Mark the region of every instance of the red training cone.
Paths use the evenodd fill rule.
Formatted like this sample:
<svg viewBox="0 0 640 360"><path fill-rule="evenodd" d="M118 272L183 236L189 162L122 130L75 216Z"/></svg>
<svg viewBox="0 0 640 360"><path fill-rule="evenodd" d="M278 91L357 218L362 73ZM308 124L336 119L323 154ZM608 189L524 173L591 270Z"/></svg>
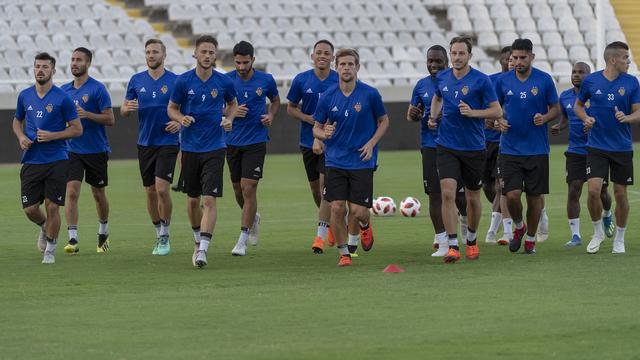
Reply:
<svg viewBox="0 0 640 360"><path fill-rule="evenodd" d="M406 271L401 267L397 265L393 264L390 264L383 269L382 272L389 273L401 273Z"/></svg>

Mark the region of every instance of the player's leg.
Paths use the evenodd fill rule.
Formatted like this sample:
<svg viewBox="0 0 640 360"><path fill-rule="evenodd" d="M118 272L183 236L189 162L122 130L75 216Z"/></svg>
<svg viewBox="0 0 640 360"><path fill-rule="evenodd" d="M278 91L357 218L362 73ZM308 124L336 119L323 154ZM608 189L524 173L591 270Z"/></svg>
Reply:
<svg viewBox="0 0 640 360"><path fill-rule="evenodd" d="M503 193L506 197L506 206L516 228L509 244L509 250L516 253L519 249L526 232L526 225L523 218L523 207L521 199L524 177L524 173L521 165L525 161L524 157L501 155L501 174L504 180Z"/></svg>
<svg viewBox="0 0 640 360"><path fill-rule="evenodd" d="M549 176L548 155L526 156L526 161L521 165L524 172L524 190L527 195L527 224L529 225L527 231L527 237L525 240L525 253L530 254L535 253L535 241L542 242L548 237L548 220L545 209L545 202L544 195L548 193L549 185ZM538 236L537 231L542 231L541 236Z"/></svg>
<svg viewBox="0 0 640 360"><path fill-rule="evenodd" d="M456 195L455 201L458 212L459 221L460 225L460 232L459 234L461 239L466 239L468 234L468 223L467 202L464 184L458 182L458 189Z"/></svg>
<svg viewBox="0 0 640 360"><path fill-rule="evenodd" d="M433 248L437 250L431 256L438 257L444 257L448 251L448 238L445 229L442 216L442 204L440 184L437 168L437 153L435 148L425 147L421 149L422 165L423 185L425 194L427 194L429 202L429 216L434 229L434 233Z"/></svg>
<svg viewBox="0 0 640 360"><path fill-rule="evenodd" d="M448 263L457 261L460 257L457 230L458 214L458 210L456 204L456 198L459 189L459 185L462 181L462 172L460 159L450 150L442 147L437 147L437 164L440 183L442 206L441 211L444 225L448 238L448 251L443 260Z"/></svg>
<svg viewBox="0 0 640 360"><path fill-rule="evenodd" d="M61 224L61 218L59 212L59 207L64 206L67 180L67 168L68 162L65 160L49 164L44 183L44 187L45 209L47 218L46 223L46 245L42 263L55 263L55 253L57 240Z"/></svg>
<svg viewBox="0 0 640 360"><path fill-rule="evenodd" d="M600 196L602 189L604 180L609 174L610 163L606 155L596 149L588 148L587 162L588 192L587 205L594 228L594 232L592 238L587 246L587 253L596 253L599 249L601 244L604 240L605 236L602 224L602 217L603 205Z"/></svg>
<svg viewBox="0 0 640 360"><path fill-rule="evenodd" d="M46 217L44 213L40 208L40 204L45 195L45 183L44 179L45 173L41 169L45 166L33 164L24 164L21 169L20 174L21 191L20 196L23 209L28 219L39 227L39 234L37 240L37 246L40 252L44 252L46 245Z"/></svg>
<svg viewBox="0 0 640 360"><path fill-rule="evenodd" d="M109 203L106 194L106 186L108 186L108 152L98 154L82 155L80 159L84 166L86 174L86 181L91 187L93 197L95 201L99 224L97 252L102 253L109 251L109 231L108 227L109 209Z"/></svg>
<svg viewBox="0 0 640 360"><path fill-rule="evenodd" d="M325 199L330 203L331 209L331 226L340 256L339 266L346 266L351 265L351 259L347 244L347 225L345 221L346 211L346 202L349 196L349 179L346 171L341 169L331 168L327 168L325 173L326 187Z"/></svg>
<svg viewBox="0 0 640 360"><path fill-rule="evenodd" d="M330 202L329 204L323 195L319 205L318 218L318 225L316 234L312 246L312 251L319 254L323 253L324 246L324 242L327 241L329 246L333 247L335 244L335 239L330 227L331 209ZM319 174L318 182L321 189L325 189L325 173L324 166L322 166L322 170ZM322 159L322 163L324 163L324 159Z"/></svg>
<svg viewBox="0 0 640 360"><path fill-rule="evenodd" d="M606 236L610 238L614 236L616 230L612 210L611 212L612 204L612 198L608 190L608 179L604 178L601 194L601 199L603 207L603 225L604 231Z"/></svg>
<svg viewBox="0 0 640 360"><path fill-rule="evenodd" d="M184 190L187 195L187 214L192 229L194 240L194 251L192 257L192 263L194 267L197 266L196 262L196 258L200 248L201 242L201 225L203 215L201 205L202 188L200 178L200 157L198 153L190 152L182 152L181 158L182 162L182 171L184 178Z"/></svg>
<svg viewBox="0 0 640 360"><path fill-rule="evenodd" d="M465 185L464 191L466 199L466 205L468 216L468 229L466 239L466 252L465 257L470 260L476 260L479 256L479 249L477 245L477 231L479 226L482 208L481 198L482 182L485 169L486 155L486 151L471 151L461 152L460 156L462 163L462 178Z"/></svg>
<svg viewBox="0 0 640 360"><path fill-rule="evenodd" d="M528 192L526 196L527 204L527 215L526 219L529 226L527 230L527 236L525 240L525 253L535 253L536 233L541 218L544 205L544 199L543 195L529 195Z"/></svg>
<svg viewBox="0 0 640 360"><path fill-rule="evenodd" d="M79 213L78 204L80 195L82 180L83 182L85 171L85 167L79 155L74 153L69 153L68 170L66 189L65 215L68 231L69 240L64 249L66 253L77 253L79 250L79 239L77 225L78 227Z"/></svg>
<svg viewBox="0 0 640 360"><path fill-rule="evenodd" d="M358 170L352 170L347 172L348 180L348 195L349 217L350 221L348 226L349 240L359 239L363 249L366 252L372 249L374 242L374 237L368 209L371 208L373 201L373 169L360 169ZM352 213L352 209L358 210ZM354 245L351 241L350 245Z"/></svg>
<svg viewBox="0 0 640 360"><path fill-rule="evenodd" d="M163 146L157 148L155 152L155 159L153 167L153 187L155 190L156 200L155 198L157 218L159 225L157 246L155 250L157 255L167 255L170 251L170 234L169 230L171 222L172 213L171 184L173 178L178 150L177 146Z"/></svg>
<svg viewBox="0 0 640 360"><path fill-rule="evenodd" d="M312 149L300 146L300 150L302 155L304 165L312 196L317 207L321 207L322 193L323 188L320 179L320 173L318 170L318 162L321 156L324 162L322 155L318 155L313 153Z"/></svg>
<svg viewBox="0 0 640 360"><path fill-rule="evenodd" d="M156 242L154 246L152 254L157 255L157 245L161 227L160 216L158 209L158 201L157 190L155 184L155 170L158 157L159 148L157 147L144 146L138 145L138 157L139 169L143 186L145 190L147 211L150 217L156 231Z"/></svg>
<svg viewBox="0 0 640 360"><path fill-rule="evenodd" d="M580 199L584 183L584 179L575 179L568 183L567 212L569 225L572 235L571 240L564 245L570 247L581 246L580 221L580 214L581 210Z"/></svg>
<svg viewBox="0 0 640 360"><path fill-rule="evenodd" d="M627 152L625 153L609 154L611 165L611 182L613 182L613 191L616 204L615 212L616 220L616 233L613 242L613 246L612 253L616 254L625 253L625 248L624 239L629 211L629 203L628 199L627 186L633 185L633 152Z"/></svg>
<svg viewBox="0 0 640 360"><path fill-rule="evenodd" d="M197 154L199 161L197 176L202 195L202 215L199 247L195 259L195 265L201 268L207 265L207 254L209 245L213 238L213 232L215 227L217 216L216 199L223 196L223 173L225 158L225 148L210 152ZM185 173L185 187L187 184L187 173Z"/></svg>

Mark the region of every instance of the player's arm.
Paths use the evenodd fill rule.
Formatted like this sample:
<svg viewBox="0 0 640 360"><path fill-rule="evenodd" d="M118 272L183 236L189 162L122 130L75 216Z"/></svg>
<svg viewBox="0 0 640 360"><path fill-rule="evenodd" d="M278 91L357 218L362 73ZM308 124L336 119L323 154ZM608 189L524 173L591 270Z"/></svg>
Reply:
<svg viewBox="0 0 640 360"><path fill-rule="evenodd" d="M67 122L68 126L64 130L60 131L54 132L38 129L36 134L38 142L47 142L57 140L63 140L78 137L82 135L83 131L82 125L80 120L81 119L77 118Z"/></svg>
<svg viewBox="0 0 640 360"><path fill-rule="evenodd" d="M222 120L220 124L223 128L227 132L232 130L232 125L235 118L237 114L238 106L237 100L234 96L231 101L226 102L226 116Z"/></svg>
<svg viewBox="0 0 640 360"><path fill-rule="evenodd" d="M468 117L473 118L480 118L484 119L488 118L492 118L494 119L502 117L502 109L498 101L494 101L490 102L488 108L484 109L472 109L469 105L462 101L461 100L458 106L461 114Z"/></svg>
<svg viewBox="0 0 640 360"><path fill-rule="evenodd" d="M540 126L550 121L555 120L559 116L561 112L559 103L555 103L555 104L550 105L549 104L547 113L543 115L539 113L535 114L534 117L534 123L536 126Z"/></svg>
<svg viewBox="0 0 640 360"><path fill-rule="evenodd" d="M376 131L370 140L363 146L359 150L361 153L361 157L364 162L370 160L373 154L373 149L384 135L389 127L389 119L387 114L380 116L377 120L377 127Z"/></svg>
<svg viewBox="0 0 640 360"><path fill-rule="evenodd" d="M267 114L262 115L261 120L262 124L265 126L271 126L272 123L280 107L280 97L277 95L269 99L269 107L267 113Z"/></svg>
<svg viewBox="0 0 640 360"><path fill-rule="evenodd" d="M634 103L636 104L632 104L632 113L628 115L624 114L623 112L618 110L617 107L615 108L616 114L615 112L616 119L622 123L635 123L640 122L640 103Z"/></svg>
<svg viewBox="0 0 640 360"><path fill-rule="evenodd" d="M312 115L308 115L303 113L298 106L298 104L295 104L291 102L288 102L287 107L287 114L296 119L307 123L311 125L315 125L315 122Z"/></svg>
<svg viewBox="0 0 640 360"><path fill-rule="evenodd" d="M574 106L574 112L579 119L583 121L585 132L592 128L596 120L592 117L587 114L585 110L584 103L580 98L577 98L575 103Z"/></svg>
<svg viewBox="0 0 640 360"><path fill-rule="evenodd" d="M551 134L555 136L555 135L559 135L559 133L567 128L568 126L569 121L567 116L565 112L563 111L562 110L559 122L551 126Z"/></svg>
<svg viewBox="0 0 640 360"><path fill-rule="evenodd" d="M429 127L433 129L437 126L437 122L440 116L442 109L443 105L443 101L441 97L435 94L432 98L428 123Z"/></svg>
<svg viewBox="0 0 640 360"><path fill-rule="evenodd" d="M17 139L22 150L26 150L27 149L32 145L33 141L28 138L24 132L23 127L23 121L18 119L14 117L12 124L12 129Z"/></svg>
<svg viewBox="0 0 640 360"><path fill-rule="evenodd" d="M123 103L123 104L120 108L120 115L123 117L128 117L131 113L139 111L138 110L138 101L137 99L127 100L126 97Z"/></svg>
<svg viewBox="0 0 640 360"><path fill-rule="evenodd" d="M418 94L417 88L417 84L412 93L411 100L407 112L407 121L411 122L415 122L419 121L423 118L424 114L424 105L423 100Z"/></svg>
<svg viewBox="0 0 640 360"><path fill-rule="evenodd" d="M88 112L83 109L78 105L77 110L79 118L86 118L99 124L109 126L113 126L115 123L114 113L112 108L108 108L104 109L101 113L96 113Z"/></svg>

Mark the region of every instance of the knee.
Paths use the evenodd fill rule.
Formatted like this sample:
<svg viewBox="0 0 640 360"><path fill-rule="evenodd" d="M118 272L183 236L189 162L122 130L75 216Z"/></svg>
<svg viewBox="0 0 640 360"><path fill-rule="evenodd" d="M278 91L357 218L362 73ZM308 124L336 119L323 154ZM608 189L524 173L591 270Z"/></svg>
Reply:
<svg viewBox="0 0 640 360"><path fill-rule="evenodd" d="M156 187L153 185L145 188L147 195L152 197L156 196L157 192Z"/></svg>
<svg viewBox="0 0 640 360"><path fill-rule="evenodd" d="M507 202L511 202L520 200L521 194L521 192L517 191L511 191L506 194L506 196Z"/></svg>
<svg viewBox="0 0 640 360"><path fill-rule="evenodd" d="M628 201L627 200L627 193L626 189L627 188L615 186L617 187L614 187L614 198L615 196L616 203L620 203Z"/></svg>
<svg viewBox="0 0 640 360"><path fill-rule="evenodd" d="M65 196L67 201L77 202L77 201L79 197L79 191L75 189L68 189L66 190L66 194Z"/></svg>
<svg viewBox="0 0 640 360"><path fill-rule="evenodd" d="M94 198L97 202L101 201L106 200L105 192L104 188L92 188L92 193Z"/></svg>
<svg viewBox="0 0 640 360"><path fill-rule="evenodd" d="M455 202L456 200L457 194L455 190L446 189L442 189L441 196L441 201L444 202Z"/></svg>
<svg viewBox="0 0 640 360"><path fill-rule="evenodd" d="M334 201L332 202L331 203L331 213L336 216L341 217L345 217L346 213L345 203L341 201Z"/></svg>
<svg viewBox="0 0 640 360"><path fill-rule="evenodd" d="M215 208L216 204L216 202L215 198L210 196L206 196L203 200L203 207L206 209L210 209Z"/></svg>
<svg viewBox="0 0 640 360"><path fill-rule="evenodd" d="M24 211L25 215L29 218L35 218L37 217L39 213L38 206L36 205L25 208Z"/></svg>
<svg viewBox="0 0 640 360"><path fill-rule="evenodd" d="M257 185L251 184L245 184L241 186L241 191L243 198L247 199L251 199L255 197Z"/></svg>
<svg viewBox="0 0 640 360"><path fill-rule="evenodd" d="M152 195L155 195L159 197L164 199L169 197L169 189L167 188L163 188L159 189L154 189L154 191Z"/></svg>
<svg viewBox="0 0 640 360"><path fill-rule="evenodd" d="M600 198L601 190L600 188L593 186L589 186L588 193L588 197L592 199Z"/></svg>
<svg viewBox="0 0 640 360"><path fill-rule="evenodd" d="M46 208L47 214L53 214L58 213L59 209L59 205L55 203L51 202L49 202L46 204Z"/></svg>

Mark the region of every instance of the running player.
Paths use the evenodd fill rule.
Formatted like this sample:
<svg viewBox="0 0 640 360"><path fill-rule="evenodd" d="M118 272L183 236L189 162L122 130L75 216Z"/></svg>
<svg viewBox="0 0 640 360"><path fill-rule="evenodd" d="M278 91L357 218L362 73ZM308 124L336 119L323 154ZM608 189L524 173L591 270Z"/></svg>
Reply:
<svg viewBox="0 0 640 360"><path fill-rule="evenodd" d="M505 238L507 234L505 232L502 238L497 241L497 234L500 225L503 219L503 212L506 216L504 217L509 219L508 210L501 208L501 184L497 175L499 147L501 133L494 128L494 119L487 119L485 132L487 155L483 180L483 187L484 193L487 198L492 204L492 212L490 225L485 240L486 244L494 244L505 245L509 243ZM501 72L495 73L489 76L494 87L500 75L510 71L509 64L511 56L511 47L506 45L501 51L498 59L501 66Z"/></svg>
<svg viewBox="0 0 640 360"><path fill-rule="evenodd" d="M201 268L207 265L207 251L212 238L217 216L216 205L216 198L223 195L223 174L226 144L224 132L231 131L237 105L233 83L227 76L214 70L213 66L215 61L218 44L217 40L209 35L202 35L196 41L194 56L197 64L195 68L177 77L168 106L168 114L171 120L180 122L182 126L180 143L184 176L184 189L187 194L187 213L196 239L192 261L193 265ZM223 107L227 105L227 116L223 118ZM203 198L201 210L200 203L201 196Z"/></svg>
<svg viewBox="0 0 640 360"><path fill-rule="evenodd" d="M55 262L56 243L60 227L59 206L64 206L66 189L68 157L66 139L81 136L82 126L72 99L62 90L53 84L52 77L55 72L56 59L45 52L37 54L34 61L34 72L36 84L20 92L18 97L15 116L12 123L13 131L23 152L21 161L23 165L20 173L21 185L21 202L27 218L41 228L37 243L39 250L44 253L42 263L50 264ZM40 208L41 202L45 203L46 216Z"/></svg>
<svg viewBox="0 0 640 360"><path fill-rule="evenodd" d="M565 153L566 161L566 181L568 185L567 213L572 239L564 245L568 247L581 246L580 225L580 198L583 186L587 179L586 168L586 157L587 153L586 146L588 134L584 132L584 126L581 120L575 115L573 108L583 80L591 71L590 66L583 62L578 62L573 65L571 79L573 87L562 92L560 96L560 103L562 111L562 116L560 122L550 127L552 135L557 135L569 126L569 146ZM611 198L607 190L607 182L605 178L600 196L605 212L603 223L605 234L609 237L613 236L615 229L612 218L611 209Z"/></svg>
<svg viewBox="0 0 640 360"><path fill-rule="evenodd" d="M145 44L145 58L148 69L132 76L128 84L124 102L120 110L121 116L126 117L133 113L138 113L139 127L137 146L140 172L147 199L147 210L156 231L156 242L152 251L152 255L167 255L170 251L169 229L172 211L172 202L170 194L170 187L173 180L178 148L178 133L181 127L178 122L170 120L167 114L167 107L170 95L177 76L172 72L165 69L164 64L166 57L166 48L160 39L150 39Z"/></svg>
<svg viewBox="0 0 640 360"><path fill-rule="evenodd" d="M575 113L590 131L587 142L587 151L588 207L594 227L594 233L586 252L597 253L605 237L602 226L602 203L600 195L604 180L610 174L616 204L615 215L617 224L612 253L625 253L624 237L629 211L627 186L633 184L633 152L630 124L640 121L640 92L637 77L627 74L630 62L628 45L618 41L607 45L604 52L605 69L591 74L583 80L574 109ZM586 101L590 102L590 114L585 113Z"/></svg>
<svg viewBox="0 0 640 360"><path fill-rule="evenodd" d="M108 227L109 205L106 195L106 187L108 183L108 155L111 150L107 139L105 126L113 126L115 122L110 96L105 86L100 82L89 76L88 72L92 61L92 52L84 47L79 47L73 51L70 65L74 80L60 87L67 92L75 103L76 109L83 126L83 135L68 142L69 150L68 180L66 190L66 198L65 215L68 226L69 243L64 247L65 252L75 255L79 250L79 239L77 227L79 215L78 204L83 178L90 186L95 201L99 224L97 249L97 253L103 253L109 250L109 232Z"/></svg>
<svg viewBox="0 0 640 360"><path fill-rule="evenodd" d="M455 205L455 197L458 184L464 184L467 203L468 223L466 259L473 260L478 259L479 251L476 240L481 211L480 192L485 160L485 152L484 119L501 117L502 112L496 98L494 90L489 77L468 65L472 55L472 45L470 37L454 37L450 43L450 54L453 67L439 73L436 78L437 86L430 110L429 126L435 127L438 122L437 153L437 163L442 195L442 215L448 238L449 250L444 258L444 262L456 262L460 257L457 231L457 213ZM438 114L442 111L442 118L438 121Z"/></svg>
<svg viewBox="0 0 640 360"><path fill-rule="evenodd" d="M346 204L348 200L349 212L349 224L355 223L355 218L359 222L363 249L368 252L373 245L374 239L368 211L371 206L373 194L373 172L377 165L377 144L388 128L389 122L380 94L375 88L358 81L357 76L360 67L358 51L352 49L340 49L336 55L336 68L339 75L339 83L327 89L321 97L313 117L316 122L313 129L314 136L325 143L326 177L326 200L331 203L331 224L340 254L339 266L350 266L352 262L347 242L347 227L345 223Z"/></svg>
<svg viewBox="0 0 640 360"><path fill-rule="evenodd" d="M334 45L327 40L320 40L314 44L311 56L314 67L297 75L293 80L287 96L288 103L286 112L295 119L300 121L300 147L307 176L314 200L319 209L319 217L316 235L312 245L313 253L323 253L325 240L331 247L336 243L329 226L331 213L330 205L322 195L325 176L324 145L321 140L314 138L312 129L314 124L313 117L320 95L329 87L338 83L338 74L329 67L334 59Z"/></svg>
<svg viewBox="0 0 640 360"><path fill-rule="evenodd" d="M503 131L500 147L500 172L504 182L503 192L507 197L507 205L516 225L514 236L509 245L510 252L517 252L525 235L525 254L535 254L536 233L544 205L543 194L548 194L549 182L549 149L547 122L556 118L560 113L555 85L550 75L530 66L535 57L532 51L533 45L529 39L516 39L512 45L512 56L515 62L515 70L500 77L496 84L496 92L500 102L505 110L505 119L499 119L497 127ZM526 194L528 230L523 218L521 196L523 190Z"/></svg>
<svg viewBox="0 0 640 360"><path fill-rule="evenodd" d="M231 131L226 134L227 152L226 156L236 200L242 210L241 227L239 238L231 254L235 256L245 256L247 249L247 243L256 246L259 238L260 215L257 211L257 186L264 173L264 160L266 153L266 144L268 140L268 129L271 125L280 106L280 100L276 83L272 75L252 68L255 60L253 45L243 40L234 46L233 51L234 61L236 70L227 73L235 88L239 106L236 111L235 125ZM268 112L266 108L267 98L269 101Z"/></svg>

